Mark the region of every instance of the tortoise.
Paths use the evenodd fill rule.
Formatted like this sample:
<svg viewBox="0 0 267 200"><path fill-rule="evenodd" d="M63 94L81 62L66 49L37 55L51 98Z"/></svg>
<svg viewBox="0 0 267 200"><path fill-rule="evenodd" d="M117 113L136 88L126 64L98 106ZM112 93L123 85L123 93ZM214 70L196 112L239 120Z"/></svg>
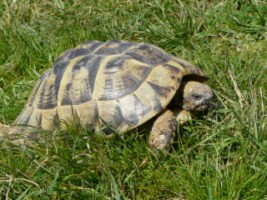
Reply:
<svg viewBox="0 0 267 200"><path fill-rule="evenodd" d="M190 119L190 112L201 112L210 108L213 97L213 93L210 87L203 83L207 78L202 71L190 63L167 53L161 49L151 44L114 40L103 42L93 40L86 42L72 49L67 50L60 55L51 68L44 72L33 90L23 110L13 124L18 125L27 125L48 130L56 129L58 120L63 127L68 122L77 119L82 126L109 134L113 131L124 132L139 127L144 124L152 123L149 139L149 145L154 149L168 151L173 141L176 130L177 121L181 123Z"/></svg>

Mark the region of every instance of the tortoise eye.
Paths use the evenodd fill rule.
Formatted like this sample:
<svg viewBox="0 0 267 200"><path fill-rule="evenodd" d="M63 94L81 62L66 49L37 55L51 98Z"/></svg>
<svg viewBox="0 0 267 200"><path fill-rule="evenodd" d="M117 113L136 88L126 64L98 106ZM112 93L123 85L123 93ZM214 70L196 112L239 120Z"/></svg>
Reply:
<svg viewBox="0 0 267 200"><path fill-rule="evenodd" d="M201 95L197 94L193 94L192 97L194 100L199 100L203 97Z"/></svg>

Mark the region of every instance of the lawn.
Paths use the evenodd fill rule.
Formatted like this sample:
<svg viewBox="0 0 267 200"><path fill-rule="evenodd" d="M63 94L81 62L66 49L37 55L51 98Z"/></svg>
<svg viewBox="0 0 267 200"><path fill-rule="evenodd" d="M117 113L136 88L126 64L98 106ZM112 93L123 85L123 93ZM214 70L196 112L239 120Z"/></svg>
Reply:
<svg viewBox="0 0 267 200"><path fill-rule="evenodd" d="M214 199L237 200L252 199L258 200L267 199L267 16L267 2L263 0L206 0L201 1L185 0L89 0L85 1L75 0L1 0L0 8L0 123L12 124L22 109L34 85L42 73L51 66L61 52L89 40L105 41L115 39L151 43L178 57L182 57L198 66L210 77L208 84L214 89L216 108L205 117L192 120L187 126L179 126L178 134L171 152L167 155L156 154L147 147L148 135L144 132L135 130L123 135L116 135L108 139L76 126L70 126L67 131L40 132L41 139L30 145L16 145L5 138L0 138L0 199L100 199L153 199L185 200Z"/></svg>

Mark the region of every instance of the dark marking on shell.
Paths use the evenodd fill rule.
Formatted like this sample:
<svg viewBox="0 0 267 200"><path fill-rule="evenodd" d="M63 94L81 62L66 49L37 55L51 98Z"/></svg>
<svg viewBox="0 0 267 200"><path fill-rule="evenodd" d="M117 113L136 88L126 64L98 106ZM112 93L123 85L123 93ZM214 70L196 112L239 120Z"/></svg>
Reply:
<svg viewBox="0 0 267 200"><path fill-rule="evenodd" d="M180 79L181 75L181 70L177 68L176 67L169 64L165 64L163 65L165 69L169 70L171 73L170 79L171 77L171 79L175 79L177 82L178 85L181 81L181 77Z"/></svg>
<svg viewBox="0 0 267 200"><path fill-rule="evenodd" d="M128 55L134 59L144 63L148 64L152 66L156 66L157 65L162 64L170 60L170 56L167 54L161 51L160 51L152 46L144 44L136 48L134 48L125 54Z"/></svg>
<svg viewBox="0 0 267 200"><path fill-rule="evenodd" d="M55 68L53 67L57 64L55 63L60 63L69 62L69 57L71 53L72 53L74 49L68 49L66 50L62 53L61 53L57 59L55 61L52 68Z"/></svg>
<svg viewBox="0 0 267 200"><path fill-rule="evenodd" d="M32 97L31 95L28 101L28 106L31 107L33 102L34 102L34 101L36 97L37 91L39 91L40 87L47 78L51 74L51 70L47 70L49 71L45 71L41 76L37 86L36 85L32 93Z"/></svg>
<svg viewBox="0 0 267 200"><path fill-rule="evenodd" d="M73 102L71 93L72 83L68 83L65 88L65 91L64 96L61 103L62 106L67 105L73 105L72 100Z"/></svg>
<svg viewBox="0 0 267 200"><path fill-rule="evenodd" d="M88 79L84 80L77 80L75 81L80 81L80 89L76 90L78 89L73 88L73 83L71 82L66 85L64 96L61 103L62 106L67 105L77 105L90 101L92 98L89 84Z"/></svg>
<svg viewBox="0 0 267 200"><path fill-rule="evenodd" d="M166 64L163 65L164 67L165 68L171 71L172 71L173 74L178 74L182 72L180 72L181 70L177 68L176 67L166 63Z"/></svg>
<svg viewBox="0 0 267 200"><path fill-rule="evenodd" d="M114 94L113 95L114 88L113 79L106 79L105 81L104 92L99 99L100 100L107 100L112 98Z"/></svg>
<svg viewBox="0 0 267 200"><path fill-rule="evenodd" d="M116 86L113 83L113 79L106 79L105 82L105 87L104 92L99 99L100 100L110 100L119 98L128 94L135 90L140 84L141 86L140 80L139 80L133 76L129 75L125 75L120 78L120 85Z"/></svg>
<svg viewBox="0 0 267 200"><path fill-rule="evenodd" d="M115 39L111 39L113 40L109 40L108 43L116 43L119 44L124 42L121 40Z"/></svg>
<svg viewBox="0 0 267 200"><path fill-rule="evenodd" d="M25 107L18 117L16 119L14 123L16 125L27 125L32 115L34 108L32 107Z"/></svg>
<svg viewBox="0 0 267 200"><path fill-rule="evenodd" d="M76 63L73 67L72 72L72 78L75 82L75 84L79 83L80 87L79 89L71 87L73 86L72 82L68 83L68 87L66 88L66 92L62 101L62 105L68 105L72 104L73 105L77 105L91 100L92 98L93 85L92 81L90 82L91 79L87 78L82 80L75 78L75 74L82 68L84 68L89 71L88 72L89 76L92 75L89 73L93 73L94 78L95 78L97 71L92 71L97 69L95 68L99 66L99 62L96 57L92 56L93 55L88 55L83 58Z"/></svg>
<svg viewBox="0 0 267 200"><path fill-rule="evenodd" d="M101 57L91 57L93 58L89 59L86 66L87 66L89 70L89 74L88 78L90 87L90 91L92 92L94 91L94 87L96 80L96 76L99 69L100 64L103 58Z"/></svg>
<svg viewBox="0 0 267 200"><path fill-rule="evenodd" d="M136 114L140 116L144 116L151 110L151 106L150 105L146 105L135 95L133 95L135 99L136 110Z"/></svg>
<svg viewBox="0 0 267 200"><path fill-rule="evenodd" d="M119 105L119 101L118 100L116 101L117 105L115 107L115 111L114 120L115 124L114 124L115 126L113 127L119 127L119 125L121 125L123 123L124 119L124 117L122 113L121 109Z"/></svg>
<svg viewBox="0 0 267 200"><path fill-rule="evenodd" d="M124 74L119 77L119 81L117 80L113 80L114 78L113 76L109 76L105 81L105 88L103 93L99 99L100 100L110 100L119 98L127 95L131 93L137 89L143 82L149 74L151 72L152 68L147 67L143 67L141 70L140 75L141 76L137 77L133 74L132 75L130 70L128 74ZM116 81L117 85L113 85Z"/></svg>
<svg viewBox="0 0 267 200"><path fill-rule="evenodd" d="M131 126L137 126L142 116L146 115L151 109L151 107L150 105L146 105L135 95L133 95L134 99L134 110L130 111L128 115L128 113L124 113L127 114L123 116L126 123L127 124Z"/></svg>
<svg viewBox="0 0 267 200"><path fill-rule="evenodd" d="M187 64L183 62L179 60L180 61L175 61L177 62L184 68L186 69L188 66L189 65L185 65Z"/></svg>
<svg viewBox="0 0 267 200"><path fill-rule="evenodd" d="M153 110L154 110L158 113L162 111L164 109L162 105L161 104L161 103L158 98L155 97L154 101L153 99L154 103Z"/></svg>
<svg viewBox="0 0 267 200"><path fill-rule="evenodd" d="M99 122L100 118L99 114L99 110L97 102L95 104L94 110L95 109L94 113L95 115L95 123L98 122Z"/></svg>
<svg viewBox="0 0 267 200"><path fill-rule="evenodd" d="M106 68L105 73L108 74L112 74L110 75L114 74L123 68L124 66L125 59L122 59L121 57L117 57L113 59L112 59L109 61L107 63L105 67Z"/></svg>
<svg viewBox="0 0 267 200"><path fill-rule="evenodd" d="M42 118L42 112L40 112L39 115L35 116L37 117L37 122L40 127L42 124L42 120L43 116Z"/></svg>
<svg viewBox="0 0 267 200"><path fill-rule="evenodd" d="M42 86L42 88L40 88L41 92L38 98L39 98L39 100L37 106L40 109L48 109L55 108L57 105L57 99L55 85L47 85L47 82L43 82L45 83Z"/></svg>
<svg viewBox="0 0 267 200"><path fill-rule="evenodd" d="M128 42L123 42L122 44L121 42L117 48L119 53L123 53L124 52L128 50L126 49L128 49L134 45L136 44Z"/></svg>
<svg viewBox="0 0 267 200"><path fill-rule="evenodd" d="M80 101L79 102L75 102L78 104L86 102L91 100L92 99L91 92L88 79L86 79L84 80L81 81L81 86L82 90L81 88L79 96Z"/></svg>
<svg viewBox="0 0 267 200"><path fill-rule="evenodd" d="M97 41L93 40L89 40L91 41L88 41L82 44L81 47L83 49L87 49L88 51L88 53L92 53L94 51L100 46L104 43L102 42ZM89 45L91 46L88 47L84 47L88 45Z"/></svg>
<svg viewBox="0 0 267 200"><path fill-rule="evenodd" d="M125 118L126 125L127 124L131 126L134 126L138 124L139 123L139 119L137 114L133 113L130 113L127 117L128 118Z"/></svg>
<svg viewBox="0 0 267 200"><path fill-rule="evenodd" d="M171 75L170 76L171 79L176 80L176 86L174 87L179 87L179 86L181 82L182 73L180 69L176 68L176 67L169 64L164 64L163 67L167 70L169 70ZM171 88L174 89L176 88Z"/></svg>
<svg viewBox="0 0 267 200"><path fill-rule="evenodd" d="M51 122L52 122L52 126L57 127L61 126L60 125L60 120L57 109L56 109L55 113Z"/></svg>
<svg viewBox="0 0 267 200"><path fill-rule="evenodd" d="M172 92L170 91L175 89L172 87L163 87L151 82L147 81L147 82L151 87L158 95L162 97L167 98L169 94L169 93Z"/></svg>
<svg viewBox="0 0 267 200"><path fill-rule="evenodd" d="M111 44L105 43L104 43L101 47L94 52L95 55L100 55L105 56L119 54L118 48L116 47L111 47L107 46Z"/></svg>
<svg viewBox="0 0 267 200"><path fill-rule="evenodd" d="M115 132L116 128L118 127L124 122L124 118L120 107L119 104L118 100L115 102L114 103L116 104L114 108L115 108L114 113L111 114L109 121L104 121L100 116L101 124L101 129L104 133L108 135ZM105 118L105 116L102 117Z"/></svg>
<svg viewBox="0 0 267 200"><path fill-rule="evenodd" d="M134 59L141 62L149 64L153 64L151 63L146 62L146 60L143 56L138 53L134 52L130 51L132 52L129 52L125 55L127 55L133 59Z"/></svg>
<svg viewBox="0 0 267 200"><path fill-rule="evenodd" d="M69 62L69 61L65 62L56 62L53 67L53 73L54 73L56 77L55 84L56 97L58 97L59 90L62 78L65 71L68 66Z"/></svg>
<svg viewBox="0 0 267 200"><path fill-rule="evenodd" d="M90 49L78 48L79 49L75 49L70 53L69 58L69 59L73 59L77 57L90 54L92 51Z"/></svg>
<svg viewBox="0 0 267 200"><path fill-rule="evenodd" d="M84 57L76 63L73 67L72 72L72 74L74 74L82 68L88 68L88 64L87 66L88 61L92 59L94 57L89 55Z"/></svg>
<svg viewBox="0 0 267 200"><path fill-rule="evenodd" d="M125 42L117 40L112 40L102 45L104 46L100 48L94 53L101 55L107 55L120 54L126 51L128 51L126 50L136 44L129 42Z"/></svg>

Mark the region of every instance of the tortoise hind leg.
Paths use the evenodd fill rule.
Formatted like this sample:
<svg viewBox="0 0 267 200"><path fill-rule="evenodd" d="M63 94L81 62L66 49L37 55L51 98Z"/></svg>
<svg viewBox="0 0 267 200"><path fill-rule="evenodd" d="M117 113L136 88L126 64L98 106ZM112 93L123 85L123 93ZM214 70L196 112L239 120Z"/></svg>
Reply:
<svg viewBox="0 0 267 200"><path fill-rule="evenodd" d="M173 112L167 109L166 109L159 115L153 124L151 132L149 138L149 144L151 148L156 150L160 150L164 152L168 152L174 140L176 132L176 123L177 125L176 117Z"/></svg>

